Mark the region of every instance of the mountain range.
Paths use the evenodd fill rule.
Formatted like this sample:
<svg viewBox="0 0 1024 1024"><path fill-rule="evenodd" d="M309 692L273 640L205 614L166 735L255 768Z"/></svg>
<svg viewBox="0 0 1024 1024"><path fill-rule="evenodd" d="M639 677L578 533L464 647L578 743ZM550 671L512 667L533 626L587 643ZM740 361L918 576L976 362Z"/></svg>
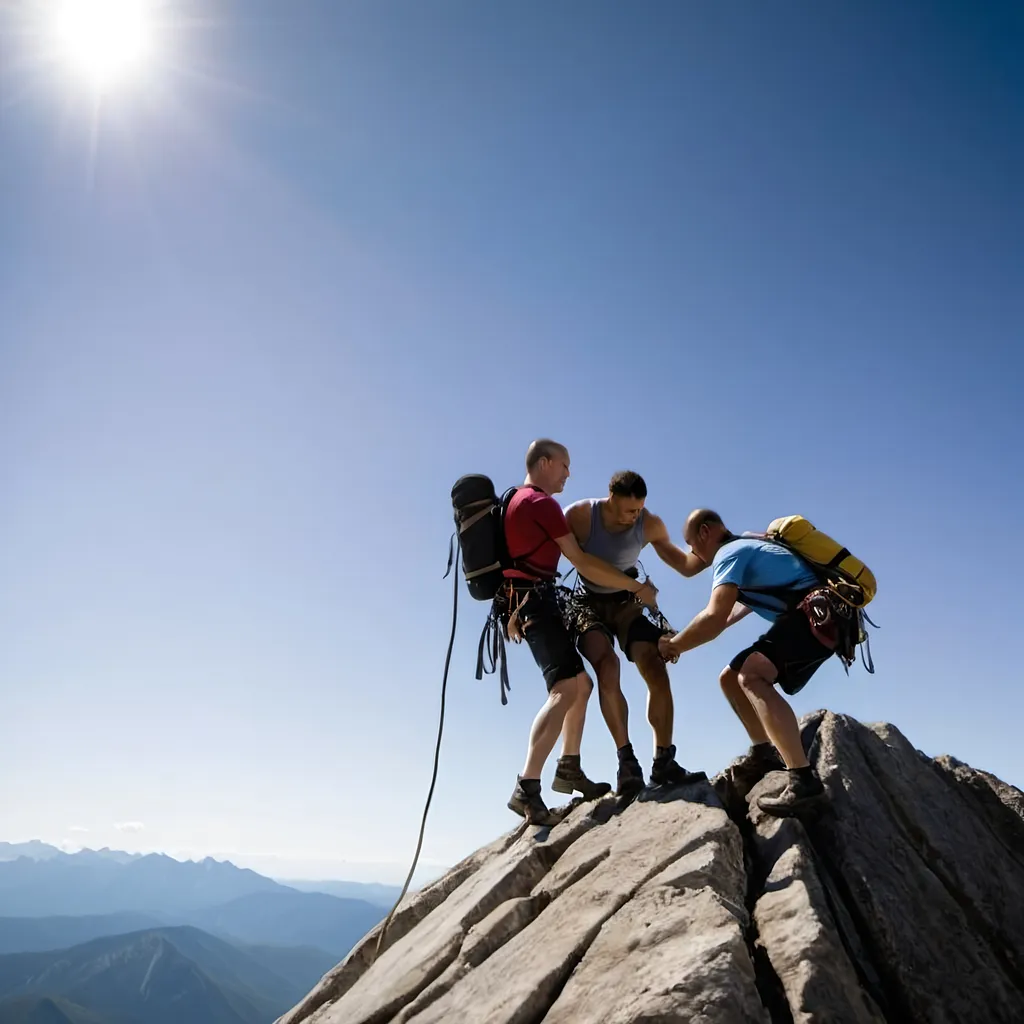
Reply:
<svg viewBox="0 0 1024 1024"><path fill-rule="evenodd" d="M0 862L0 953L58 948L104 935L160 925L191 925L232 940L254 943L316 946L340 957L385 915L381 904L315 892L302 892L244 868L211 859L182 862L165 855L119 856L116 851L83 851L73 854L45 855L37 860L25 856ZM49 919L47 923L13 923L3 918Z"/></svg>
<svg viewBox="0 0 1024 1024"><path fill-rule="evenodd" d="M388 888L341 882L321 885L373 895L374 901L294 888L233 864L211 859L183 862L164 855L85 850L70 855L40 842L0 845L0 1024L271 1024L386 915Z"/></svg>
<svg viewBox="0 0 1024 1024"><path fill-rule="evenodd" d="M60 914L95 914L119 911L166 911L181 913L257 892L283 890L279 884L254 872L208 858L200 862L180 861L162 854L151 854L122 862L104 854L87 850L38 861L25 857L0 863L0 915L37 916Z"/></svg>
<svg viewBox="0 0 1024 1024"><path fill-rule="evenodd" d="M10 1024L19 1019L34 1020L47 1013L51 1019L114 1024L268 1024L295 1003L309 984L333 965L336 958L319 950L290 950L288 956L280 957L277 950L260 947L238 948L192 927L150 930L100 938L67 950L0 956L0 1023Z"/></svg>
<svg viewBox="0 0 1024 1024"><path fill-rule="evenodd" d="M376 883L369 883L346 881L318 881L278 879L281 884L304 892L318 892L345 898L358 899L390 909L401 893L401 886Z"/></svg>
<svg viewBox="0 0 1024 1024"><path fill-rule="evenodd" d="M0 842L0 862L16 860L23 856L33 860L45 860L66 855L59 849L36 840L30 842L13 844L8 842ZM105 851L96 851L101 853Z"/></svg>

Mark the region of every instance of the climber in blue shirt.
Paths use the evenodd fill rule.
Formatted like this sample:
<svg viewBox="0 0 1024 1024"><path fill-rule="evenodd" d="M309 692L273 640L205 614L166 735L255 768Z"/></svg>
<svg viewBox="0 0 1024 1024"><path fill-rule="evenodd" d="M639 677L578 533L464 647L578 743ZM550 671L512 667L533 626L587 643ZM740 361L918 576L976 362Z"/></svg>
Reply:
<svg viewBox="0 0 1024 1024"><path fill-rule="evenodd" d="M722 689L752 741L751 761L766 771L783 767L775 752L777 748L790 772L786 788L778 797L763 797L757 802L763 811L782 817L807 812L826 801L825 789L811 767L803 750L797 716L775 685L791 696L800 691L834 651L817 638L800 603L820 586L818 578L807 563L782 546L755 536L736 537L725 527L718 513L700 508L688 516L683 535L693 552L712 566L712 594L709 603L684 630L671 637L663 637L659 645L663 658L671 658L714 639L725 629L753 611L772 623L769 629L751 645L735 656L719 677Z"/></svg>

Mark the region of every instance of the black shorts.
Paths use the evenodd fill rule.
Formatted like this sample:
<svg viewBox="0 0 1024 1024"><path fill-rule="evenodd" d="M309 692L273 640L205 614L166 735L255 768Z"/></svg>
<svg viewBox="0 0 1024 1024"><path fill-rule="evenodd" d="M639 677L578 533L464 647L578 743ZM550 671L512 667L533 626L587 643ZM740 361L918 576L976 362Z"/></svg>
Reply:
<svg viewBox="0 0 1024 1024"><path fill-rule="evenodd" d="M548 692L559 682L573 678L585 671L582 660L564 620L562 609L557 600L554 586L544 584L537 586L517 581L513 584L517 601L522 603L519 619L523 634L536 663L542 672Z"/></svg>
<svg viewBox="0 0 1024 1024"><path fill-rule="evenodd" d="M821 665L832 655L833 651L820 642L813 634L806 615L800 609L783 614L774 622L767 632L733 658L729 667L738 672L749 655L755 652L761 653L774 665L778 673L776 681L783 691L789 695L794 695L802 689Z"/></svg>
<svg viewBox="0 0 1024 1024"><path fill-rule="evenodd" d="M581 647L586 634L593 630L600 630L613 645L616 640L630 662L635 661L630 651L635 642L648 642L656 645L665 631L660 629L644 615L644 609L629 592L623 591L611 594L576 591L569 604L570 621L577 634L577 645Z"/></svg>

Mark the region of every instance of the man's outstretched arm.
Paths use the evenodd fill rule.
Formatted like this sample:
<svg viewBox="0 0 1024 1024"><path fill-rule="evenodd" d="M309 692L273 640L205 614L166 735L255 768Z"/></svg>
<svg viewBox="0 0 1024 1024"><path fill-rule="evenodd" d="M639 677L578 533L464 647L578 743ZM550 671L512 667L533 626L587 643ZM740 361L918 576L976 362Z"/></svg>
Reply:
<svg viewBox="0 0 1024 1024"><path fill-rule="evenodd" d="M657 591L649 581L641 584L635 579L623 573L595 555L584 552L580 547L573 533L570 532L554 539L564 555L580 574L600 585L631 591L646 605L655 605Z"/></svg>
<svg viewBox="0 0 1024 1024"><path fill-rule="evenodd" d="M738 589L735 584L721 584L714 589L710 600L706 608L696 615L686 628L672 637L662 637L658 644L663 657L673 657L715 639L730 623L731 614L737 601Z"/></svg>
<svg viewBox="0 0 1024 1024"><path fill-rule="evenodd" d="M581 548L589 538L591 514L589 509L581 505L575 505L566 510L565 515L566 521Z"/></svg>
<svg viewBox="0 0 1024 1024"><path fill-rule="evenodd" d="M645 540L652 544L655 551L663 562L687 578L693 577L706 568L707 564L695 552L685 552L672 541L665 523L658 517L650 513L645 514Z"/></svg>

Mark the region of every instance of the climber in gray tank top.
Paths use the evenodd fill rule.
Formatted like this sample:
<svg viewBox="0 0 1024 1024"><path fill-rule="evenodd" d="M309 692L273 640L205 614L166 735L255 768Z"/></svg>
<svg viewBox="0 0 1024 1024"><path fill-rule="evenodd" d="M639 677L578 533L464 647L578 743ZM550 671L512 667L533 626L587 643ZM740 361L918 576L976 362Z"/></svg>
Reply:
<svg viewBox="0 0 1024 1024"><path fill-rule="evenodd" d="M590 506L590 528L586 546L580 545L586 552L602 559L621 571L633 575L637 575L636 565L641 551L646 542L644 536L646 516L646 511L642 506L632 523L622 528L609 530L604 524L602 513L603 499L584 499L568 507ZM613 594L619 592L612 588L599 585L581 575L580 577L589 592L601 594ZM621 515L617 516L614 510L610 510L613 523L617 526Z"/></svg>
<svg viewBox="0 0 1024 1024"><path fill-rule="evenodd" d="M628 707L620 686L620 662L613 645L616 641L628 660L634 663L648 687L648 718L654 734L655 754L650 777L654 784L675 785L707 779L704 772L688 772L677 763L672 742L674 707L666 663L659 652L658 640L672 628L660 628L644 615L644 609L629 592L598 584L582 576L569 608L570 626L574 629L579 650L594 669L597 676L601 710L617 748L619 762L617 792L628 797L637 795L644 785L644 775L628 738ZM642 476L632 471L620 471L612 477L607 498L579 500L565 509L566 519L582 550L598 557L635 579L640 575L637 562L642 549L650 543L661 560L685 577L694 576L707 565L692 552L685 552L672 542L664 522L645 508L647 489Z"/></svg>

